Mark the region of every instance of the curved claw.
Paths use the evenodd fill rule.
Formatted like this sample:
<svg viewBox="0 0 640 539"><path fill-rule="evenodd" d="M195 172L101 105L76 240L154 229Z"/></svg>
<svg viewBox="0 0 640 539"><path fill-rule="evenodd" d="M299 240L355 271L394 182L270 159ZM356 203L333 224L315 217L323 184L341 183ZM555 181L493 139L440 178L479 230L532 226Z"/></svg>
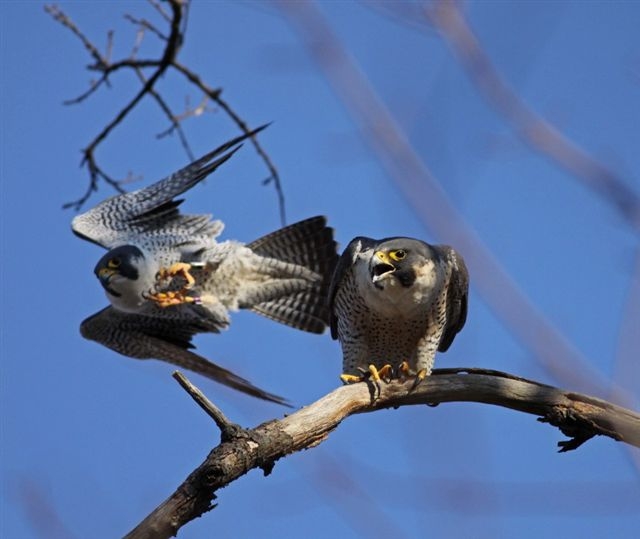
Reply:
<svg viewBox="0 0 640 539"><path fill-rule="evenodd" d="M393 377L393 368L389 363L378 369L375 365L371 364L366 368L359 368L361 375L343 374L340 377L341 381L345 384L355 383L365 381L369 379L373 380L377 385L382 380L389 382Z"/></svg>
<svg viewBox="0 0 640 539"><path fill-rule="evenodd" d="M159 292L147 295L147 299L155 303L162 308L179 305L186 303L197 303L197 298L185 295L182 291L169 291L165 292Z"/></svg>
<svg viewBox="0 0 640 539"><path fill-rule="evenodd" d="M426 369L422 369L417 372L414 381L409 391L410 392L415 390L422 381L426 378L427 374L427 370Z"/></svg>
<svg viewBox="0 0 640 539"><path fill-rule="evenodd" d="M173 263L169 268L162 268L158 271L157 280L162 280L171 279L177 276L182 277L186 282L182 289L186 290L192 288L196 282L194 277L190 274L191 265L183 262Z"/></svg>

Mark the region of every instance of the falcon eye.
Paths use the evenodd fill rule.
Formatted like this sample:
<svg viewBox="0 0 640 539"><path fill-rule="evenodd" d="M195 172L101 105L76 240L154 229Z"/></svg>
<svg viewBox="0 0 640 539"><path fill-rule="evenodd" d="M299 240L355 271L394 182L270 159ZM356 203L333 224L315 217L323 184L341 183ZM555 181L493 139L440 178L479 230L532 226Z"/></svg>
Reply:
<svg viewBox="0 0 640 539"><path fill-rule="evenodd" d="M407 254L405 250L399 249L400 250L396 250L389 253L390 258L391 258L396 261L399 261L405 258Z"/></svg>
<svg viewBox="0 0 640 539"><path fill-rule="evenodd" d="M108 261L107 265L110 269L114 269L118 268L121 264L121 260L118 258L113 258Z"/></svg>

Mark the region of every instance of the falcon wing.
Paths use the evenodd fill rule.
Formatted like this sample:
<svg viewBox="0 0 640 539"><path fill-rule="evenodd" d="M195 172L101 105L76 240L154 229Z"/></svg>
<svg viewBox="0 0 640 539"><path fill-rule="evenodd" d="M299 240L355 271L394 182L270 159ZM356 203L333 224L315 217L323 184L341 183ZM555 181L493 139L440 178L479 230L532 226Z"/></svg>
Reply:
<svg viewBox="0 0 640 539"><path fill-rule="evenodd" d="M435 248L451 267L451 275L447 291L447 305L446 324L442 338L438 348L440 352L446 351L452 343L456 335L463 327L466 321L467 314L469 275L463 259L454 249L448 246L436 246Z"/></svg>
<svg viewBox="0 0 640 539"><path fill-rule="evenodd" d="M209 215L183 215L179 213L178 207L183 200L172 200L201 181L226 161L240 148L239 144L246 139L255 135L268 126L264 125L252 131L239 136L222 145L180 170L146 188L112 197L99 204L94 208L74 218L72 222L72 230L79 237L107 248L111 248L132 235L154 232L161 233L163 228L180 228L185 235L201 234L218 235L222 228L222 223L218 221L211 222Z"/></svg>
<svg viewBox="0 0 640 539"><path fill-rule="evenodd" d="M205 331L211 331L211 327L194 321L181 324L173 320L136 314L126 313L107 307L82 322L80 330L83 337L97 342L123 355L138 359L158 359L192 371L227 386L252 396L287 406L291 406L285 399L267 392L255 386L245 379L211 362L190 350L195 347L191 344L191 339L194 334Z"/></svg>
<svg viewBox="0 0 640 539"><path fill-rule="evenodd" d="M374 248L378 241L365 237L355 237L348 245L338 260L329 288L328 295L328 303L330 315L330 323L331 335L334 340L338 338L337 329L337 318L335 314L334 305L335 298L338 289L345 275L353 267L357 253L370 248Z"/></svg>

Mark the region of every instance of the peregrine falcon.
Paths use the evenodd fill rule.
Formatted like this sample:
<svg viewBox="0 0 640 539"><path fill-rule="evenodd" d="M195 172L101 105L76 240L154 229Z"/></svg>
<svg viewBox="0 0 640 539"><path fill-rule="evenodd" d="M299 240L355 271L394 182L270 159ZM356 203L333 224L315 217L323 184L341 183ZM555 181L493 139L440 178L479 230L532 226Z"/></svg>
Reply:
<svg viewBox="0 0 640 539"><path fill-rule="evenodd" d="M236 241L216 242L224 224L205 215L187 215L179 212L178 207L183 201L174 199L201 181L232 156L243 140L257 133L259 129L227 142L181 170L146 188L112 197L73 219L72 228L75 235L109 249L94 269L111 305L83 321L80 328L82 335L126 356L139 359L159 359L196 372L245 393L270 401L287 404L283 398L264 391L248 381L194 353L191 339L197 333L218 332L230 325L229 311L248 309L295 328L314 333L322 333L328 323L329 315L326 299L330 279L338 259L332 230L320 215L286 227L246 245Z"/></svg>
<svg viewBox="0 0 640 539"><path fill-rule="evenodd" d="M363 380L362 374L372 375L375 380L398 372L415 374L417 383L431 372L436 351L446 351L466 321L468 289L468 273L463 259L453 248L443 245L430 245L420 240L403 237L395 237L379 240L363 237L358 237L351 241L340 258L333 277L329 292L331 336L342 344L343 356L343 371L342 380L346 383Z"/></svg>

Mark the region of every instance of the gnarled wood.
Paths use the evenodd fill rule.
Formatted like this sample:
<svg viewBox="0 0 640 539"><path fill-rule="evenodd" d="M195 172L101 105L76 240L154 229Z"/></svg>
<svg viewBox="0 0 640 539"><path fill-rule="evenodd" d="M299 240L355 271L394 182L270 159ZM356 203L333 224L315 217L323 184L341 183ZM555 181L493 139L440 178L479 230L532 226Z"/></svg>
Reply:
<svg viewBox="0 0 640 539"><path fill-rule="evenodd" d="M277 460L289 454L318 445L348 416L391 407L450 402L476 402L501 406L539 416L539 420L555 426L572 439L558 444L563 452L574 449L595 435L604 435L640 448L640 414L600 399L560 389L500 372L476 369L439 369L410 392L413 381L384 383L377 385L361 383L338 388L319 400L282 419L267 422L253 429L238 429L224 436L225 440L212 450L202 464L180 485L176 491L125 537L129 539L173 537L180 527L211 509L218 490L255 468L262 468L267 476Z"/></svg>

